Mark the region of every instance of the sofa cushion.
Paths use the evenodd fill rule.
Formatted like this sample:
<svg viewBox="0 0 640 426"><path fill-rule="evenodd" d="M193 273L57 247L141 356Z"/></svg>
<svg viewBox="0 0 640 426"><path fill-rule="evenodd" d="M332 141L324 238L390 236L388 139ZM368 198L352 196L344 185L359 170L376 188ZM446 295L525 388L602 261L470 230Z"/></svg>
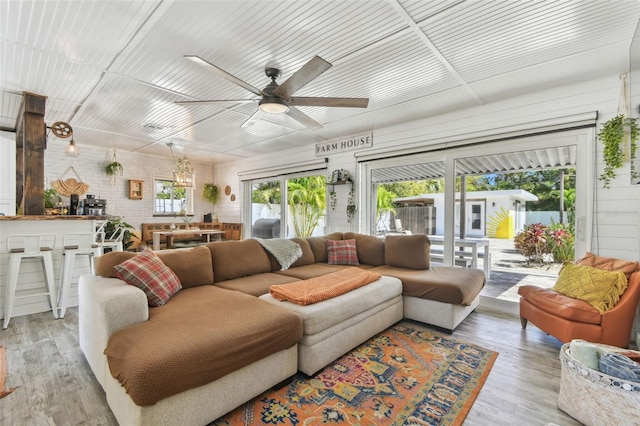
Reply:
<svg viewBox="0 0 640 426"><path fill-rule="evenodd" d="M457 305L471 305L484 286L486 279L483 271L469 268L435 267L429 270L415 270L390 266L386 265L370 269L384 275L395 277L401 280L403 284L403 295Z"/></svg>
<svg viewBox="0 0 640 426"><path fill-rule="evenodd" d="M419 270L429 269L430 265L430 241L426 235L418 234L414 235L388 235L385 240L385 264L391 266Z"/></svg>
<svg viewBox="0 0 640 426"><path fill-rule="evenodd" d="M250 239L245 240L216 242L205 245L210 250L214 273L214 282L219 282L241 277L253 275L261 273L271 272L271 265L267 253L257 241Z"/></svg>
<svg viewBox="0 0 640 426"><path fill-rule="evenodd" d="M329 265L325 263L315 263L313 264L307 265L299 267L291 268L285 271L278 271L274 273L282 275L293 277L300 279L307 279L334 272L338 269L349 267L346 265Z"/></svg>
<svg viewBox="0 0 640 426"><path fill-rule="evenodd" d="M310 237L306 238L313 252L315 261L317 263L325 263L328 261L327 252L327 246L326 244L327 240L343 240L343 234L339 232L335 232L321 237Z"/></svg>
<svg viewBox="0 0 640 426"><path fill-rule="evenodd" d="M356 247L359 263L377 266L385 265L385 242L383 239L373 236L350 232L348 232L343 235L343 240L355 239L356 243Z"/></svg>
<svg viewBox="0 0 640 426"><path fill-rule="evenodd" d="M164 250L155 252L165 265L166 265L177 275L183 288L188 288L201 285L211 285L214 281L214 277L210 252L205 246L195 248L175 250ZM103 277L112 278L117 277L114 266L134 257L137 253L127 252L111 252L99 257L96 268L96 274Z"/></svg>
<svg viewBox="0 0 640 426"><path fill-rule="evenodd" d="M524 299L534 306L555 316L560 317L575 322L579 322L597 325L601 323L602 315L593 307L586 302L566 296L550 289L544 288L534 285L523 285L518 288L518 294Z"/></svg>
<svg viewBox="0 0 640 426"><path fill-rule="evenodd" d="M588 303L602 313L614 307L619 300L621 295L627 287L627 281L623 272L612 272L588 266L576 265L567 261L563 267L555 284L552 289L569 297L575 298L584 301Z"/></svg>
<svg viewBox="0 0 640 426"><path fill-rule="evenodd" d="M331 265L359 265L356 245L356 241L354 239L344 240L337 241L327 240L327 247L328 263Z"/></svg>
<svg viewBox="0 0 640 426"><path fill-rule="evenodd" d="M149 309L149 320L118 330L110 336L105 352L111 375L121 383L134 402L141 407L151 405L169 396L210 383L230 373L268 356L294 346L302 336L302 322L295 313L240 292L222 289L215 286L201 286L179 292L164 306Z"/></svg>
<svg viewBox="0 0 640 426"><path fill-rule="evenodd" d="M313 335L351 318L400 295L402 291L402 284L395 278L382 276L380 279L364 286L353 290L339 296L310 305L299 305L289 302L280 302L270 294L265 294L259 298L295 312L302 318L304 335Z"/></svg>
<svg viewBox="0 0 640 426"><path fill-rule="evenodd" d="M215 283L216 286L231 290L240 291L257 297L270 292L268 288L272 285L283 284L300 281L298 278L278 274L269 272L267 273L258 274Z"/></svg>
<svg viewBox="0 0 640 426"><path fill-rule="evenodd" d="M635 261L631 261L614 258L600 256L589 252L587 252L583 258L579 259L576 263L583 266L588 266L609 271L620 271L625 274L627 281L630 279L631 274L637 270L640 266L639 262Z"/></svg>
<svg viewBox="0 0 640 426"><path fill-rule="evenodd" d="M128 284L140 288L144 292L147 297L149 306L155 307L164 305L168 300L182 288L180 281L174 272L162 262L152 249L144 249L142 252L114 267L117 276Z"/></svg>

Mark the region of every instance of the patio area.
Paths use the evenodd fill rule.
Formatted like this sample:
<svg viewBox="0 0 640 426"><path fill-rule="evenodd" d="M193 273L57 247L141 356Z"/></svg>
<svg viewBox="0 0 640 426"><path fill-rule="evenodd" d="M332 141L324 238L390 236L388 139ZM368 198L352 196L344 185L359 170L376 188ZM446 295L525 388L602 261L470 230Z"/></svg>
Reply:
<svg viewBox="0 0 640 426"><path fill-rule="evenodd" d="M542 265L528 265L525 258L514 249L513 239L504 239L490 238L489 246L491 257L491 273L486 285L482 291L481 296L512 302L519 302L517 291L519 286L528 284L549 288L554 285L562 265L553 263ZM478 269L484 268L485 257L479 257Z"/></svg>
<svg viewBox="0 0 640 426"><path fill-rule="evenodd" d="M515 250L513 240L490 238L491 268L491 275L481 295L498 299L518 302L517 288L522 285L535 285L547 288L552 287L555 283L562 265L554 263L542 265L528 265L524 257Z"/></svg>

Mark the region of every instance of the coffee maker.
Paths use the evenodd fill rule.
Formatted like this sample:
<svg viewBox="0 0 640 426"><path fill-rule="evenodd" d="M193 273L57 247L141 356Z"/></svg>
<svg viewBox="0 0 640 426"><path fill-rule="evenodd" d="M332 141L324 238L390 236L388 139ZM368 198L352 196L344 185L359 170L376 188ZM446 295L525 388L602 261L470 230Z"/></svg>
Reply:
<svg viewBox="0 0 640 426"><path fill-rule="evenodd" d="M87 195L87 198L83 202L83 214L93 216L102 216L106 215L106 210L107 202L105 199L95 198L94 195Z"/></svg>

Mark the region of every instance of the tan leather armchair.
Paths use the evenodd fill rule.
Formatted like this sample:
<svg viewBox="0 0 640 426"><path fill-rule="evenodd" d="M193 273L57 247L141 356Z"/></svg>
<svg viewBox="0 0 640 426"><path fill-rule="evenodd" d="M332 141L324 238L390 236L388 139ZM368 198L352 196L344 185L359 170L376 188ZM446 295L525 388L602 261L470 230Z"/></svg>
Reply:
<svg viewBox="0 0 640 426"><path fill-rule="evenodd" d="M530 285L521 286L518 291L520 297L520 316L522 327L526 328L527 322L531 321L536 326L564 343L569 342L573 339L581 339L596 343L602 343L619 347L628 347L632 328L640 295L640 272L634 272L629 279L627 288L614 308L602 314L586 302L563 295L552 290Z"/></svg>

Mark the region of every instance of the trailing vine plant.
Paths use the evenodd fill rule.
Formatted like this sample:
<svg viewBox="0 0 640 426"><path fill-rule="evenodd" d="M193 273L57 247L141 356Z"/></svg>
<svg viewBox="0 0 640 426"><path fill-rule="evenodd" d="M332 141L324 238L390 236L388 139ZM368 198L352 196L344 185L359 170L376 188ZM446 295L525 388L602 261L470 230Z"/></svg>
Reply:
<svg viewBox="0 0 640 426"><path fill-rule="evenodd" d="M355 216L355 214L357 210L357 206L354 200L355 196L355 190L354 185L352 185L349 192L346 210L347 219L348 223L352 223L353 220Z"/></svg>
<svg viewBox="0 0 640 426"><path fill-rule="evenodd" d="M630 137L630 165L631 179L635 180L639 178L640 174L635 168L636 150L637 152L638 123L636 118L625 118L625 115L620 114L604 123L598 133L598 137L603 144L603 157L605 165L603 172L598 179L602 181L604 188L609 188L611 180L615 178L616 174L616 169L622 167L624 159L623 147L622 145L626 131Z"/></svg>

